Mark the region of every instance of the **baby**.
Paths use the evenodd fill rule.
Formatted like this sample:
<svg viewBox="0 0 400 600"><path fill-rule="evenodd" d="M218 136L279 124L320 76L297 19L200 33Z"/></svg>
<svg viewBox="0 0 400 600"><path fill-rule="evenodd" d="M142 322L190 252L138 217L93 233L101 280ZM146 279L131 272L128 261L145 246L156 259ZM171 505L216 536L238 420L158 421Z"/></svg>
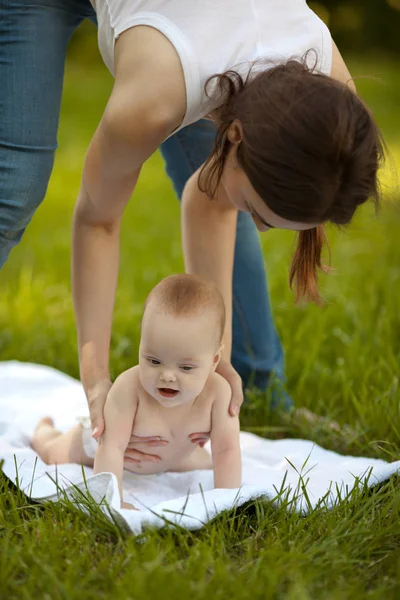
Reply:
<svg viewBox="0 0 400 600"><path fill-rule="evenodd" d="M163 280L152 290L146 301L142 321L139 354L139 364L122 373L115 381L108 395L104 408L105 430L98 443L91 437L90 423L77 425L64 434L56 431L50 418L41 419L32 438L32 447L47 464L76 463L94 467L94 473L111 472L117 477L122 507L134 508L123 501L122 492L123 468L142 475L168 471L183 471L214 468L214 488L236 488L241 486L241 459L239 437L239 419L229 415L228 408L231 397L231 388L225 379L215 372L223 349L221 342L225 325L225 309L222 297L214 284L192 275L174 275ZM168 443L159 450L160 462L124 463L124 454L132 434L139 436L159 436ZM188 435L198 431L210 432L212 456L203 448L192 443ZM145 452L147 447L143 444L135 447Z"/></svg>

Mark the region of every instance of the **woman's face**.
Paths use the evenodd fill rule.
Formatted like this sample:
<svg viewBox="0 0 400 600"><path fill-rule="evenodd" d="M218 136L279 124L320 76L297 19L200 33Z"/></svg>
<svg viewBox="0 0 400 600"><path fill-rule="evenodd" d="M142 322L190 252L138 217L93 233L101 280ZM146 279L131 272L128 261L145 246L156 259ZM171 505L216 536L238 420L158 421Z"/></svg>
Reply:
<svg viewBox="0 0 400 600"><path fill-rule="evenodd" d="M272 228L284 229L300 231L315 228L318 224L303 223L288 220L281 217L275 213L268 207L260 196L256 193L244 171L239 167L236 156L236 152L237 144L232 144L224 166L221 182L232 205L240 211L245 212L250 214L259 232L265 232Z"/></svg>

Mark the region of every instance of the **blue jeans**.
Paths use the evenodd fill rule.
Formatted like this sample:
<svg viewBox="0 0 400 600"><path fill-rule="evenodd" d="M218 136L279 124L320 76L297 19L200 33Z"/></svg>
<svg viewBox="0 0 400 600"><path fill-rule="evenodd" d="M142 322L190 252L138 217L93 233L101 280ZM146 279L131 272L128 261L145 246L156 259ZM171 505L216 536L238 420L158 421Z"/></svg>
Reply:
<svg viewBox="0 0 400 600"><path fill-rule="evenodd" d="M69 40L77 27L86 17L96 23L95 14L89 0L0 0L0 267L4 264L11 250L20 240L26 227L45 195L52 168L56 146L65 58ZM244 385L266 390L273 374L280 381L284 380L283 352L272 318L266 283L266 276L257 232L251 218L242 212L238 219L233 282L233 338L232 363L243 379ZM215 131L213 123L202 121L180 131L164 143L161 148L167 171L173 182L179 198L188 178L207 157L213 144ZM283 393L278 399L289 408L291 400Z"/></svg>

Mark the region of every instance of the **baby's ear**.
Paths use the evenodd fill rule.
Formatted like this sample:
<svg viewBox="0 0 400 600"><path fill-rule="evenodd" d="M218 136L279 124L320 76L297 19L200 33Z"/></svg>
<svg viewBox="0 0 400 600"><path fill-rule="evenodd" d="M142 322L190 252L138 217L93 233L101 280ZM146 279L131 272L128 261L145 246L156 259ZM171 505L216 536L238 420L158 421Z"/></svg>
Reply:
<svg viewBox="0 0 400 600"><path fill-rule="evenodd" d="M213 362L213 371L215 371L221 359L222 352L224 348L224 345L222 344L217 352L214 357Z"/></svg>

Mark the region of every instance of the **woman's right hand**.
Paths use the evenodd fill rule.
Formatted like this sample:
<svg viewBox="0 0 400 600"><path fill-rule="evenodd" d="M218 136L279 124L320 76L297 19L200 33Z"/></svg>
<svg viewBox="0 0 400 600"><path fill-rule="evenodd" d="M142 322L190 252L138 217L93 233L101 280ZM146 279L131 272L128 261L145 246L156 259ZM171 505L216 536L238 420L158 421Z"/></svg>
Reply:
<svg viewBox="0 0 400 600"><path fill-rule="evenodd" d="M92 427L92 437L97 440L104 432L105 428L105 424L103 412L106 399L109 392L112 386L112 382L108 379L104 379L97 382L94 387L87 391L87 396ZM140 450L136 449L137 445L145 445L150 448L155 447L163 447L170 442L164 440L159 436L140 437L132 434L124 456L124 461L134 463L138 465L143 461L154 462L158 462L162 459L158 455L148 454Z"/></svg>
<svg viewBox="0 0 400 600"><path fill-rule="evenodd" d="M106 399L109 392L112 386L112 382L107 378L98 381L95 385L86 392L89 407L92 430L92 437L97 440L104 432L105 425L103 412Z"/></svg>

